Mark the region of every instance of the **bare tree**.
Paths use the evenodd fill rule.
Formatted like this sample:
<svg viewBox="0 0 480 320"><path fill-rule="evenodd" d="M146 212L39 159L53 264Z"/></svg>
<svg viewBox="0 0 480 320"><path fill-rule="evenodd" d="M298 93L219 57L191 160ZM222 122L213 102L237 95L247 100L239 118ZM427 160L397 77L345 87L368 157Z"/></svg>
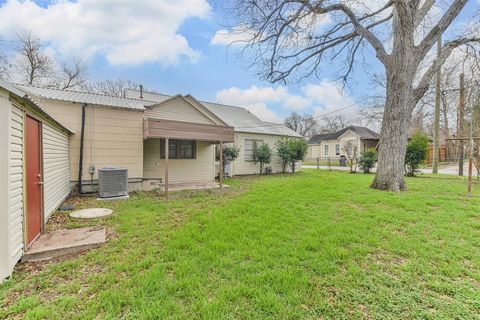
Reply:
<svg viewBox="0 0 480 320"><path fill-rule="evenodd" d="M347 157L349 164L350 169L350 173L356 173L358 163L359 153L359 149L357 144L355 140L351 140L353 141L347 141L344 147L344 150L347 156Z"/></svg>
<svg viewBox="0 0 480 320"><path fill-rule="evenodd" d="M292 112L284 121L284 124L291 129L295 131L304 137L312 135L316 133L317 126L317 122L314 117L310 114L306 113L300 114L296 112Z"/></svg>
<svg viewBox="0 0 480 320"><path fill-rule="evenodd" d="M425 66L428 54L439 38L455 20L465 6L468 0L453 0L443 11L441 16L432 28L425 30L425 36L418 40L418 29L435 4L436 0L390 0L378 8L369 9L370 1L282 0L268 0L258 1L232 0L235 23L250 31L245 36L251 35L246 47L254 53L251 61L260 68L260 75L273 82L284 82L297 72L302 74L300 79L317 74L321 62L331 53L332 59L345 58L346 62L342 77L346 82L354 67L358 54L369 50L364 50L367 46L372 49L385 70L386 76L386 97L378 156L378 167L372 187L377 189L397 191L405 189L403 166L408 135L406 130L410 125L413 110L428 89L433 76L456 47L480 40L477 36L463 36L450 39L444 43L437 59ZM333 22L319 29L319 22L328 17ZM392 48L387 51L385 42ZM382 39L382 34L388 34L387 38Z"/></svg>
<svg viewBox="0 0 480 320"><path fill-rule="evenodd" d="M134 89L138 90L141 84L132 80L117 78L119 79L113 80L106 80L94 82L89 84L85 86L85 89L91 92L101 93L102 94L119 97L123 97L125 89Z"/></svg>
<svg viewBox="0 0 480 320"><path fill-rule="evenodd" d="M49 79L53 73L54 64L51 58L43 53L40 39L34 35L31 31L27 30L19 34L18 32L15 47L20 59L17 64L19 75L24 81L31 85L37 83L42 80Z"/></svg>
<svg viewBox="0 0 480 320"><path fill-rule="evenodd" d="M6 46L4 40L3 40L0 35L0 78L7 78L9 75L9 64L6 52Z"/></svg>
<svg viewBox="0 0 480 320"><path fill-rule="evenodd" d="M62 89L80 88L85 86L88 80L88 76L87 73L88 67L82 59L78 57L74 57L71 63L63 63L60 70L59 75L59 80L57 86Z"/></svg>
<svg viewBox="0 0 480 320"><path fill-rule="evenodd" d="M351 125L352 125L352 123L351 119L346 116L347 115L338 114L336 115L326 116L322 118L323 126L322 124L321 131L324 132L336 132L341 130Z"/></svg>

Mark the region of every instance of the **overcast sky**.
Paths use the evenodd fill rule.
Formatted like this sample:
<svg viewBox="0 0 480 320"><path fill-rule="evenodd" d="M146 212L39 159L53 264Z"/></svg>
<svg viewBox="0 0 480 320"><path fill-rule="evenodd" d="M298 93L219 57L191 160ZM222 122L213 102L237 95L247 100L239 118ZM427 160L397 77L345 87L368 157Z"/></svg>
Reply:
<svg viewBox="0 0 480 320"><path fill-rule="evenodd" d="M5 40L13 39L16 32L29 28L47 44L46 51L60 61L74 55L86 58L90 65L89 74L92 80L122 78L135 80L150 88L168 94L191 94L199 99L244 106L264 120L279 122L293 110L319 115L329 111L358 103L372 87L366 71L371 73L382 70L374 59L366 59L368 71L359 67L353 74L353 78L348 87L342 90L342 84L336 81L339 66L333 61L323 66L318 77L282 86L260 81L253 70L247 68L247 61L240 56L235 46L227 46L233 39L223 25L225 13L205 0L161 0L119 1L111 0L95 1L79 0L74 2L62 1L38 1L0 0L0 31ZM354 113L356 108L350 108L348 113Z"/></svg>

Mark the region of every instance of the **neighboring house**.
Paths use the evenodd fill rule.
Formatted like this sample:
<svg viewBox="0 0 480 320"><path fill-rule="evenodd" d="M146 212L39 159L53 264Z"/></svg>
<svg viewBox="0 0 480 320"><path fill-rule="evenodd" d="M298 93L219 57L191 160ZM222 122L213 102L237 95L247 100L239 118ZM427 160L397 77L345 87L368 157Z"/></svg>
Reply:
<svg viewBox="0 0 480 320"><path fill-rule="evenodd" d="M365 127L354 126L350 126L342 130L333 133L321 134L315 135L308 140L308 151L307 158L311 159L320 158L331 158L336 159L347 155L346 148L349 147L357 147L358 155L359 155L369 148L375 148L380 140L380 135Z"/></svg>
<svg viewBox="0 0 480 320"><path fill-rule="evenodd" d="M75 133L61 124L36 103L26 92L0 79L0 232L0 282L10 275L15 265L21 258L30 245L44 229L45 224L53 212L57 209L70 193L70 178L69 137Z"/></svg>

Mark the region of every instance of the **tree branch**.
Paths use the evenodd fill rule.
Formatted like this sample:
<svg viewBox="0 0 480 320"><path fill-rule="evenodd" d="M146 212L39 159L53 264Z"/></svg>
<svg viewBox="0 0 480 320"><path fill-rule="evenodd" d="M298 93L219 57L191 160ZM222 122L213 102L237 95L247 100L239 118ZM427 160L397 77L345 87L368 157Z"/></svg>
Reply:
<svg viewBox="0 0 480 320"><path fill-rule="evenodd" d="M415 29L420 25L420 24L426 16L431 9L435 3L435 0L425 0L425 2L418 10L415 15L415 23L414 21Z"/></svg>
<svg viewBox="0 0 480 320"><path fill-rule="evenodd" d="M320 14L325 14L330 12L339 11L344 13L350 20L354 28L356 34L360 35L367 40L374 49L379 60L385 65L388 63L389 56L386 51L382 43L374 33L370 30L361 25L359 20L351 9L347 6L343 4L334 4L324 7L312 7L313 12ZM383 8L381 11L385 10L387 8L393 4L393 1L389 1ZM320 6L322 3L320 1Z"/></svg>
<svg viewBox="0 0 480 320"><path fill-rule="evenodd" d="M448 58L454 49L460 46L473 42L480 42L480 37L474 37L470 38L462 38L450 41L445 43L438 58L431 65L424 74L415 90L415 97L417 101L425 94L428 89L430 85L431 80L435 74L435 73L439 71L442 66Z"/></svg>
<svg viewBox="0 0 480 320"><path fill-rule="evenodd" d="M431 48L433 45L451 24L454 21L468 1L469 0L455 0L452 4L442 17L438 23L432 28L422 41L417 47L420 54L420 60L422 60Z"/></svg>

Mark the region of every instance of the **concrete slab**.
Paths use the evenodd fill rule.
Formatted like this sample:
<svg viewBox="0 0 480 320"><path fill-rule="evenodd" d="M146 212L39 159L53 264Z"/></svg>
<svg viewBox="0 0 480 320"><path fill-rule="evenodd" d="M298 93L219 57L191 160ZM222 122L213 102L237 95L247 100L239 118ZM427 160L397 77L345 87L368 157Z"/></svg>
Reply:
<svg viewBox="0 0 480 320"><path fill-rule="evenodd" d="M169 191L197 190L201 190L218 189L220 184L216 182L205 182L203 183L185 183L169 184ZM143 190L150 191L155 189L159 189L163 192L165 187L163 183L153 180L145 180L143 186ZM224 184L222 188L228 188L229 186Z"/></svg>
<svg viewBox="0 0 480 320"><path fill-rule="evenodd" d="M112 214L114 212L110 209L104 208L87 208L89 209L84 209L75 211L70 213L69 216L73 218L78 218L87 219L103 217L107 216Z"/></svg>
<svg viewBox="0 0 480 320"><path fill-rule="evenodd" d="M66 255L80 252L97 247L104 243L106 239L105 229L98 229L98 227L88 227L84 228L63 230L42 234L40 236L32 245L22 258L22 261L40 261L47 260Z"/></svg>

